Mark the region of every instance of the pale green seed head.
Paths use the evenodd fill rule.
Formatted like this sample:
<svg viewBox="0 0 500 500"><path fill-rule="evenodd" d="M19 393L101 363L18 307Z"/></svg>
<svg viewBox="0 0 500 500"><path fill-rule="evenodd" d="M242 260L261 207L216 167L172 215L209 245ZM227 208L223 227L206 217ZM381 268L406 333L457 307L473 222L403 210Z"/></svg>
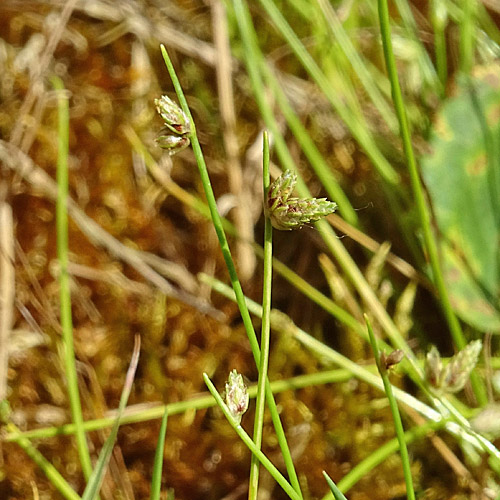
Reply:
<svg viewBox="0 0 500 500"><path fill-rule="evenodd" d="M190 145L190 141L189 137L185 136L171 135L170 130L166 127L164 127L156 139L157 144L163 149L167 150L169 155L173 155L183 150Z"/></svg>
<svg viewBox="0 0 500 500"><path fill-rule="evenodd" d="M176 135L186 135L191 133L191 124L189 119L179 106L167 96L163 95L160 99L155 99L156 108L161 117L164 122L166 128Z"/></svg>
<svg viewBox="0 0 500 500"><path fill-rule="evenodd" d="M427 353L425 363L425 372L426 378L430 384L434 387L439 387L441 383L441 378L442 374L443 366L440 354L436 347L432 346L429 352Z"/></svg>
<svg viewBox="0 0 500 500"><path fill-rule="evenodd" d="M236 370L232 370L229 375L228 380L225 385L226 395L226 404L231 414L237 423L238 425L241 421L242 415L247 411L249 402L249 397L247 389L242 376Z"/></svg>
<svg viewBox="0 0 500 500"><path fill-rule="evenodd" d="M265 211L266 215L271 221L273 227L279 230L288 230L297 229L306 224L314 222L334 212L337 207L336 203L329 201L324 198L309 198L305 199L295 198L290 198L297 181L297 175L290 170L287 170L271 184L269 189L265 206Z"/></svg>
<svg viewBox="0 0 500 500"><path fill-rule="evenodd" d="M479 339L471 342L463 349L456 354L444 368L442 380L442 389L446 392L452 393L457 392L463 389L472 371L476 365L482 348L482 343Z"/></svg>
<svg viewBox="0 0 500 500"><path fill-rule="evenodd" d="M471 373L477 363L482 346L482 342L479 339L471 342L451 358L447 365L443 366L441 358L437 349L433 346L428 354L426 358L425 369L426 377L430 384L440 391L447 393L454 393L463 389L470 376Z"/></svg>

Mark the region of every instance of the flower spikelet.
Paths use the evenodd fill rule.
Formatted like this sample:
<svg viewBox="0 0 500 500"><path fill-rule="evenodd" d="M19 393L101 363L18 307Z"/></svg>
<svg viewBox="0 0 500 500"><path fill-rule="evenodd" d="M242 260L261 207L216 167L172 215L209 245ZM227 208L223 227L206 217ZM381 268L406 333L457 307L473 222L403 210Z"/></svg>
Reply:
<svg viewBox="0 0 500 500"><path fill-rule="evenodd" d="M249 402L249 397L247 389L242 376L236 370L232 370L229 375L228 379L225 386L226 398L226 404L231 414L239 426L243 414L247 411Z"/></svg>
<svg viewBox="0 0 500 500"><path fill-rule="evenodd" d="M440 386L443 368L441 357L439 352L435 346L432 346L429 352L427 353L425 363L425 372L426 378L431 385L436 388Z"/></svg>
<svg viewBox="0 0 500 500"><path fill-rule="evenodd" d="M296 174L287 169L283 174L274 181L271 185L268 192L265 208L266 216L270 218L273 227L279 230L289 230L301 228L304 225L318 220L334 212L337 207L336 203L329 201L325 198L305 198L305 199L290 197L296 184L297 180Z"/></svg>
<svg viewBox="0 0 500 500"><path fill-rule="evenodd" d="M162 148L167 150L171 156L185 149L190 143L189 135L192 133L191 121L178 105L167 96L161 96L161 99L155 99L156 108L161 117L164 122L164 126L161 130L156 139L158 145Z"/></svg>
<svg viewBox="0 0 500 500"><path fill-rule="evenodd" d="M182 135L189 134L191 131L191 124L189 119L179 106L167 96L163 95L159 99L155 99L155 103L157 111L160 115L166 127L175 134Z"/></svg>
<svg viewBox="0 0 500 500"><path fill-rule="evenodd" d="M446 366L443 373L443 389L447 392L453 393L461 390L465 385L472 371L477 363L482 347L482 343L479 339L471 342L454 356Z"/></svg>
<svg viewBox="0 0 500 500"><path fill-rule="evenodd" d="M477 363L482 346L481 340L475 340L470 343L450 359L447 365L443 367L440 355L436 348L432 347L426 358L425 369L426 377L430 384L441 391L449 393L454 393L463 389L472 371Z"/></svg>

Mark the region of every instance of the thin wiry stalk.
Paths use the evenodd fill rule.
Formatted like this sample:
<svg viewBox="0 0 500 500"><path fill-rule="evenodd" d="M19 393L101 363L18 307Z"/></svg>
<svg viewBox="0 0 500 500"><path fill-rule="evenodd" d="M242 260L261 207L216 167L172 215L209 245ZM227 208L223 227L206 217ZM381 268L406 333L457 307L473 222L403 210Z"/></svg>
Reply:
<svg viewBox="0 0 500 500"><path fill-rule="evenodd" d="M260 350L258 342L245 301L241 285L238 278L223 226L222 220L219 214L203 154L197 136L193 120L179 81L165 47L162 44L161 49L164 60L184 113L191 118L192 130L190 137L194 154L196 159L200 175L211 214L212 220L229 274L233 289L237 298L237 302L256 364L260 367ZM268 380L266 380L266 398L278 441L291 482L297 494L301 497L300 486L291 455L273 395Z"/></svg>
<svg viewBox="0 0 500 500"><path fill-rule="evenodd" d="M386 64L391 85L394 104L400 125L400 132L414 196L426 247L432 269L434 282L438 291L441 306L450 330L454 343L459 350L466 346L466 341L458 320L452 308L439 260L437 245L432 233L429 210L426 203L418 171L414 153L404 104L396 67L391 38L391 32L387 0L378 0L378 4L381 34ZM476 372L471 375L471 381L475 395L479 404L483 405L487 403L486 390Z"/></svg>
<svg viewBox="0 0 500 500"><path fill-rule="evenodd" d="M261 352L254 424L254 429L253 440L256 447L261 449L264 419L265 401L265 382L267 378L269 358L270 340L270 323L272 280L272 226L269 217L265 217L264 246L264 267L261 334ZM266 131L264 135L263 160L263 202L265 202L270 183L269 162L269 139ZM258 492L259 472L259 462L257 456L252 455L249 483L249 491L248 498L251 500L256 500Z"/></svg>
<svg viewBox="0 0 500 500"><path fill-rule="evenodd" d="M314 80L353 135L364 150L383 179L389 184L397 189L400 180L399 175L381 152L370 134L366 128L362 127L350 112L340 98L332 88L329 81L313 59L283 16L272 0L260 0L260 2L304 67Z"/></svg>
<svg viewBox="0 0 500 500"><path fill-rule="evenodd" d="M408 500L415 500L415 495L408 451L406 445L403 426L397 403L393 393L392 387L388 376L387 369L382 364L380 353L375 336L368 317L365 314L365 319L377 367L381 376L393 418L396 435L398 440L406 486L407 496Z"/></svg>
<svg viewBox="0 0 500 500"><path fill-rule="evenodd" d="M158 419L168 412L169 416L176 415L191 411L206 409L215 406L215 401L211 395L205 395L169 404L156 406L152 408L136 410L132 407L127 408L127 412L121 420L122 425L126 424L142 422ZM275 393L299 389L315 385L340 382L344 382L353 377L349 370L337 369L299 376L288 379L271 382L271 390ZM66 424L58 427L42 428L21 432L14 429L8 430L3 438L5 442L18 442L22 437L30 440L39 439L44 439L57 436L70 435L75 434L75 424ZM87 432L104 429L113 425L115 418L111 417L85 421L84 427ZM257 384L248 388L249 398L255 398L257 393Z"/></svg>
<svg viewBox="0 0 500 500"><path fill-rule="evenodd" d="M168 410L165 409L161 424L155 455L153 469L151 484L151 489L150 500L160 500L161 490L161 483L162 475L164 446L168 417Z"/></svg>
<svg viewBox="0 0 500 500"><path fill-rule="evenodd" d="M71 296L68 269L68 212L67 208L68 190L68 175L69 109L68 98L64 95L62 81L58 78L53 78L53 85L58 91L58 131L57 190L56 213L57 239L57 252L60 268L60 307L61 323L64 351L64 360L68 394L72 419L76 427L76 438L78 453L84 476L88 480L92 472L92 466L83 423L83 418L78 385L73 338L73 329L71 309Z"/></svg>
<svg viewBox="0 0 500 500"><path fill-rule="evenodd" d="M24 436L14 424L8 423L5 428L12 436L15 436L15 441L43 472L55 489L67 500L81 500L81 498L73 489L56 468L56 467L49 462L32 443L28 437Z"/></svg>
<svg viewBox="0 0 500 500"><path fill-rule="evenodd" d="M223 412L226 418L238 435L239 437L255 456L257 456L260 462L267 470L283 489L292 500L299 500L302 498L293 488L278 470L272 463L255 444L250 437L234 419L229 410L206 373L203 376L206 384L209 390L216 402Z"/></svg>

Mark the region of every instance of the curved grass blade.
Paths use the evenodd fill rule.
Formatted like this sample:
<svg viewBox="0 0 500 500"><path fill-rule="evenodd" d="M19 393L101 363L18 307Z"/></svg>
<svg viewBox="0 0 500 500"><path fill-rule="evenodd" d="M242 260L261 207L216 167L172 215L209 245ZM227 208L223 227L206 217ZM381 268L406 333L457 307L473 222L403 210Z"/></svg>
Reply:
<svg viewBox="0 0 500 500"><path fill-rule="evenodd" d="M125 381L120 400L117 416L109 436L104 444L94 469L91 475L81 500L94 500L97 496L100 489L113 448L115 443L123 412L127 403L131 390L139 358L140 348L140 337L136 335L131 361L126 376Z"/></svg>

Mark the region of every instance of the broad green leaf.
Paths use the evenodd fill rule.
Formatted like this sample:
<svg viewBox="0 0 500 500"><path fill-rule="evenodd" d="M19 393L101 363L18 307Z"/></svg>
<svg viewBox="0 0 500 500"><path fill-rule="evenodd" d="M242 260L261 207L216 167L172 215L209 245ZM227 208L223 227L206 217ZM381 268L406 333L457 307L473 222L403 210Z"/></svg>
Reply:
<svg viewBox="0 0 500 500"><path fill-rule="evenodd" d="M422 174L429 193L439 233L442 264L453 307L462 319L479 330L500 333L499 295L500 176L500 66L480 68L474 78L464 79L458 83L456 94L446 102L437 116L430 138L431 153L421 159Z"/></svg>

